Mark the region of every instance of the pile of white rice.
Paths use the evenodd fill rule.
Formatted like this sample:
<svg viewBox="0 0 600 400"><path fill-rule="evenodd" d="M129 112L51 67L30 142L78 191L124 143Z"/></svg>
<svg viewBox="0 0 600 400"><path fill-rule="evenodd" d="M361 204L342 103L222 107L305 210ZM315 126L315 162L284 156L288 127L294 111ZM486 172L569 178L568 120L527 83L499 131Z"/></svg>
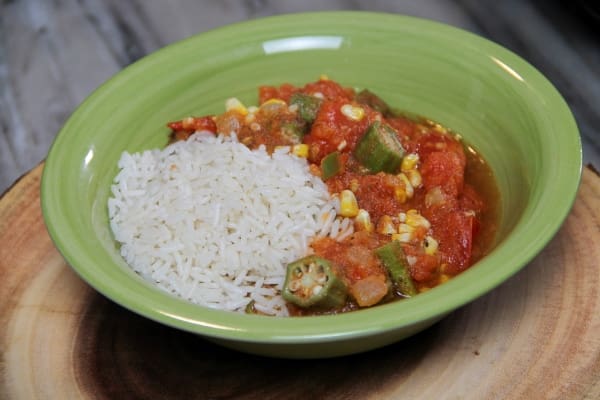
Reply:
<svg viewBox="0 0 600 400"><path fill-rule="evenodd" d="M248 303L254 299L256 310L273 315L288 315L280 292L285 276L286 264L310 253L309 243L315 236L330 236L340 239L352 233L352 220L338 218L339 200L331 197L322 181L310 173L306 160L292 155L286 148L269 155L264 148L252 151L237 141L235 135L227 136L197 133L188 140L174 143L161 150L151 150L133 154L123 153L118 164L120 171L114 180L108 206L111 227L126 262L138 273L164 290L200 305L226 310L243 311Z"/></svg>

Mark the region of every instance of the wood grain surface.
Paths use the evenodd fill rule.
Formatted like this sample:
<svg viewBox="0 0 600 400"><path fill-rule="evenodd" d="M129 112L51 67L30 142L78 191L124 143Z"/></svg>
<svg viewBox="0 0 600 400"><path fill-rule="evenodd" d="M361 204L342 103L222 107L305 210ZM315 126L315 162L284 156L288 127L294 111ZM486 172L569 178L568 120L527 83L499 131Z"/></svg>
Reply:
<svg viewBox="0 0 600 400"><path fill-rule="evenodd" d="M453 313L439 323L417 335L382 349L336 359L295 361L252 356L219 347L199 337L164 326L138 316L109 301L89 287L67 266L51 242L42 220L39 199L39 186L43 164L23 177L4 194L0 204L0 399L405 399L599 399L600 394L600 178L590 169L585 169L579 194L570 216L550 244L523 270L496 290Z"/></svg>

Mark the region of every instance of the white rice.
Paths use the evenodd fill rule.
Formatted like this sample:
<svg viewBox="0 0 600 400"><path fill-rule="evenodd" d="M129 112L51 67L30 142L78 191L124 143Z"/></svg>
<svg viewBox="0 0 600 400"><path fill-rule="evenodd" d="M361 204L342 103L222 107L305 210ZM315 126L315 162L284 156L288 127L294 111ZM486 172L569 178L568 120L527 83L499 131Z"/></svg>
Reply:
<svg viewBox="0 0 600 400"><path fill-rule="evenodd" d="M280 292L285 276L286 264L310 253L310 241L315 237L330 236L341 240L353 232L352 220L338 218L339 200L330 196L324 183L310 173L306 160L292 155L285 149L277 150L270 156L264 148L252 151L237 141L235 135L227 136L197 133L188 140L177 142L164 148L131 154L123 152L118 164L120 170L114 181L108 207L111 228L125 260L137 273L166 291L202 306L241 312L252 299L257 310L274 315L288 315Z"/></svg>

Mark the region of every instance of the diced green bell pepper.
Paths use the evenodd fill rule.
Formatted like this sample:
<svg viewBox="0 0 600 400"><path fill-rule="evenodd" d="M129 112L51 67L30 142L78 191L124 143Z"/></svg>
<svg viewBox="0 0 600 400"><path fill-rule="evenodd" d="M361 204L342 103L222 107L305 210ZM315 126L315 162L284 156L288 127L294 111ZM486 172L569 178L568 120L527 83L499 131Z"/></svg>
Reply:
<svg viewBox="0 0 600 400"><path fill-rule="evenodd" d="M321 179L326 180L336 175L341 172L342 168L342 164L340 154L338 151L336 151L329 154L322 159L321 164Z"/></svg>

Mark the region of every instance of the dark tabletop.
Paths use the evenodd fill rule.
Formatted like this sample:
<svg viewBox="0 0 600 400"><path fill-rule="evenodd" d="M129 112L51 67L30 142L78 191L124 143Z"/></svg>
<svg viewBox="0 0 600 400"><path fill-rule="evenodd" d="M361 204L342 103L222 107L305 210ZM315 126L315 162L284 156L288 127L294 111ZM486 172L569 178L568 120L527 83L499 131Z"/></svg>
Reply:
<svg viewBox="0 0 600 400"><path fill-rule="evenodd" d="M139 58L168 44L199 32L238 21L291 12L329 10L366 10L406 14L440 21L475 33L492 40L514 51L541 71L556 86L571 108L580 129L583 144L584 162L600 170L600 15L598 1L474 0L399 0L242 0L207 1L167 0L2 0L0 4L0 192L4 191L20 176L44 159L55 135L77 105L94 89L108 78Z"/></svg>

